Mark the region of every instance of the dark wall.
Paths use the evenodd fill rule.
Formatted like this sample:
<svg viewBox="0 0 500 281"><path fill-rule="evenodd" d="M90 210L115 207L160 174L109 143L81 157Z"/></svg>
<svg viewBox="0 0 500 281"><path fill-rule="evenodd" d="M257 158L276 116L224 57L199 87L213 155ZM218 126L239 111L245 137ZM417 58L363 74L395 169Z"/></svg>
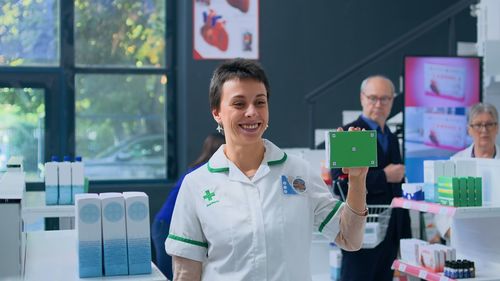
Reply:
<svg viewBox="0 0 500 281"><path fill-rule="evenodd" d="M307 106L304 97L317 87L398 37L457 2L456 0L386 1L337 0L293 1L265 1L260 1L260 61L268 73L271 85L270 112L270 124L265 136L281 147L308 147L309 143ZM177 2L177 111L179 172L183 171L189 162L196 158L205 135L215 130L216 125L211 116L208 105L208 89L211 72L221 62L217 60L196 61L192 59L192 0ZM385 74L399 86L399 77L402 72L404 55L449 55L448 42L449 26L446 22L410 43L402 49L377 62L364 67L336 86L328 90L328 94L318 99L315 109L315 128L329 128L341 125L342 110L360 110L359 97L359 85L364 77L378 73ZM476 19L469 16L469 9L465 9L455 19L456 40L476 42Z"/></svg>

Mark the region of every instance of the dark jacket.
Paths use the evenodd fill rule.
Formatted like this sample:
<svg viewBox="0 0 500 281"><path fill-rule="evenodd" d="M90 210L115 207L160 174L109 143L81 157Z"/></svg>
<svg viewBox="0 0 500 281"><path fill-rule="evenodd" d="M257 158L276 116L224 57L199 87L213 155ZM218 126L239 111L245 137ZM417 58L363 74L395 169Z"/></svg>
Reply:
<svg viewBox="0 0 500 281"><path fill-rule="evenodd" d="M388 183L383 169L390 164L402 164L401 154L397 137L386 127L386 129L389 134L389 142L387 152L383 150L379 143L377 143L377 153L378 167L369 168L366 181L367 191L367 205L379 204L389 205L394 197L402 197L401 183ZM398 242L402 238L407 238L411 237L411 228L408 210L396 208L392 210L391 222L385 239L393 239ZM346 130L350 127L358 127L362 129L371 130L368 124L360 117L356 120L342 128ZM332 169L332 178L334 182L341 177L342 173L341 169ZM339 181L344 193L347 194L347 180ZM340 196L338 188L334 188L335 193Z"/></svg>

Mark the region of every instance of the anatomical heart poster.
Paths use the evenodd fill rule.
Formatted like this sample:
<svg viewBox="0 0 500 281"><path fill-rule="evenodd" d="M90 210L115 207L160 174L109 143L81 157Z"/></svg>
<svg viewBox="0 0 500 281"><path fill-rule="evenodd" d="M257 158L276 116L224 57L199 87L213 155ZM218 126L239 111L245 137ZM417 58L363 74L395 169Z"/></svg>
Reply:
<svg viewBox="0 0 500 281"><path fill-rule="evenodd" d="M259 23L259 0L193 0L193 43L194 41L193 55L194 59L200 60L207 59L230 59L239 57L250 59L259 59Z"/></svg>

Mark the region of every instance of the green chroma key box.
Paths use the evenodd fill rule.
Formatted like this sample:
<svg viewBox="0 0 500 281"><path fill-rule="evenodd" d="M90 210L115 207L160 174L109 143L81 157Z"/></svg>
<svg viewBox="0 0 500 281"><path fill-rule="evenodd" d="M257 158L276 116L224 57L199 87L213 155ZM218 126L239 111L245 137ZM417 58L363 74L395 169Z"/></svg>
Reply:
<svg viewBox="0 0 500 281"><path fill-rule="evenodd" d="M326 132L326 156L330 168L357 167L377 167L377 132L373 130L367 131L332 131Z"/></svg>

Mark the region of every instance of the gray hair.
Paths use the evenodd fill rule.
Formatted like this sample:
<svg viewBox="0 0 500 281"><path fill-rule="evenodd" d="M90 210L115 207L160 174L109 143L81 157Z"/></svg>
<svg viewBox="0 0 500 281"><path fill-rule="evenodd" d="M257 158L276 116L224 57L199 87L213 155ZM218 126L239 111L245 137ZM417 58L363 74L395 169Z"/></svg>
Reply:
<svg viewBox="0 0 500 281"><path fill-rule="evenodd" d="M483 113L489 113L498 124L498 113L496 108L492 104L486 103L476 103L470 110L468 116L468 121L469 125L471 121L476 115Z"/></svg>
<svg viewBox="0 0 500 281"><path fill-rule="evenodd" d="M394 96L395 92L395 87L392 81L387 77L383 75L377 74L376 75L372 75L364 79L361 84L360 91L363 92L364 92L369 81L370 80L374 78L380 78L387 81L389 83L392 90L392 93Z"/></svg>

